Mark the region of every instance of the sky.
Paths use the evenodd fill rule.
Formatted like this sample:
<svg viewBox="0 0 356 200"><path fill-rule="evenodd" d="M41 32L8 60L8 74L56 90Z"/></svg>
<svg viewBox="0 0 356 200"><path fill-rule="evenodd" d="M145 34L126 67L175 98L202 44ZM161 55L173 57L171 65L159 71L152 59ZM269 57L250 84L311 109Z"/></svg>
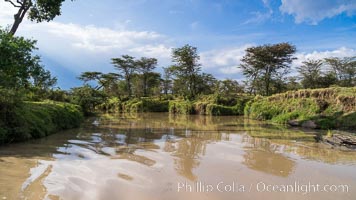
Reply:
<svg viewBox="0 0 356 200"><path fill-rule="evenodd" d="M35 23L25 20L20 26L17 35L37 40L39 50L35 53L41 56L43 65L58 79L58 86L63 89L69 89L82 84L76 78L81 72L88 71L114 72L110 59L126 54L136 57L154 57L158 59L157 71L161 72L163 67L171 66L171 49L189 44L198 48L203 72L210 73L220 79L230 78L236 80L243 80L242 72L238 67L246 49L251 46L289 42L297 47L296 60L293 64L293 69L307 59L321 59L327 57L341 57L356 56L356 0L99 0L78 0L72 1L66 0L62 7L62 15L51 22ZM13 23L13 16L17 11L7 2L0 0L0 27L7 27Z"/></svg>

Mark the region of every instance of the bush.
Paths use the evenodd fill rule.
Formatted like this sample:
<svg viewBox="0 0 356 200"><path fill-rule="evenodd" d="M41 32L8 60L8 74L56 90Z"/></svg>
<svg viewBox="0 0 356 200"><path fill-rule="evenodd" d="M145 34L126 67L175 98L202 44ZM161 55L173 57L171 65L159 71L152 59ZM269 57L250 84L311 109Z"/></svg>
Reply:
<svg viewBox="0 0 356 200"><path fill-rule="evenodd" d="M44 102L26 102L13 108L12 113L7 113L0 121L1 126L0 133L0 143L5 143L21 141L34 138L40 138L61 130L78 127L83 119L83 115L79 106L67 103L62 103L50 101L46 101Z"/></svg>
<svg viewBox="0 0 356 200"><path fill-rule="evenodd" d="M169 112L175 114L194 114L194 111L192 102L188 101L181 101L177 100L175 101L169 101Z"/></svg>

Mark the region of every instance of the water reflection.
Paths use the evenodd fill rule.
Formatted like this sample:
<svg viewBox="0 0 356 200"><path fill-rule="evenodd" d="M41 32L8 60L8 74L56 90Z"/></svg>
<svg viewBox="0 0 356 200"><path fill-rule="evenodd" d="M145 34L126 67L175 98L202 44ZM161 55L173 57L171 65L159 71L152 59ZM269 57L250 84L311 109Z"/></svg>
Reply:
<svg viewBox="0 0 356 200"><path fill-rule="evenodd" d="M141 114L129 116L121 115L112 116L106 115L88 120L82 128L53 135L47 138L0 148L0 198L3 196L9 199L131 199L171 199L179 196L174 188L178 181L186 181L191 182L203 180L218 181L227 181L237 177L242 180L250 181L257 175L263 178L281 178L291 180L296 174L300 175L300 171L316 162L318 167L330 173L321 175L328 179L344 177L342 173L356 168L356 153L335 150L314 142L309 141L315 134L299 130L290 130L283 127L273 126L237 117L179 116L174 116L166 114ZM224 198L234 199L234 195L224 194ZM347 180L356 186L356 175L350 175L354 177L353 181ZM223 194L215 194L216 199L221 199ZM205 196L197 194L194 198L199 199ZM276 138L279 140L271 140L266 138Z"/></svg>
<svg viewBox="0 0 356 200"><path fill-rule="evenodd" d="M278 176L286 177L290 175L293 171L295 167L296 162L292 160L285 155L283 155L284 147L280 145L274 144L269 141L265 139L257 138L253 138L248 136L244 136L243 142L248 144L247 146L246 153L244 156L244 161L243 163L251 169Z"/></svg>

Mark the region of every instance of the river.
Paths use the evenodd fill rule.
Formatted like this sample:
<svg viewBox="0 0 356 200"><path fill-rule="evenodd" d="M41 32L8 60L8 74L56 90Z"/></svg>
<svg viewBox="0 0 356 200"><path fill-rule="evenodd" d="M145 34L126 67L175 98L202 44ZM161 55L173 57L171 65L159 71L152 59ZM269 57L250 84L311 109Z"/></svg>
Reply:
<svg viewBox="0 0 356 200"><path fill-rule="evenodd" d="M316 142L313 138L319 132L282 127L245 119L240 117L182 116L173 116L166 113L146 113L127 115L103 115L88 119L81 128L61 132L42 139L0 147L0 199L21 199L36 200L40 199L87 200L181 200L256 199L272 200L279 199L354 200L356 196L356 152L334 149L328 145Z"/></svg>

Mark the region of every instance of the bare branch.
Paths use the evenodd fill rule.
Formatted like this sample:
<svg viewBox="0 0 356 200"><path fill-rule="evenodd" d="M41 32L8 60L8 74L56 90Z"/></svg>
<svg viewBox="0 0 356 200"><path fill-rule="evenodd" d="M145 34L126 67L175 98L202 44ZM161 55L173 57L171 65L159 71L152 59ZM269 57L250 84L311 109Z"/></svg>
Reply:
<svg viewBox="0 0 356 200"><path fill-rule="evenodd" d="M14 7L19 8L23 5L20 3L20 5L16 5L15 3L10 0L5 0L5 2L7 2L11 3ZM18 3L20 2L18 1L17 1Z"/></svg>

